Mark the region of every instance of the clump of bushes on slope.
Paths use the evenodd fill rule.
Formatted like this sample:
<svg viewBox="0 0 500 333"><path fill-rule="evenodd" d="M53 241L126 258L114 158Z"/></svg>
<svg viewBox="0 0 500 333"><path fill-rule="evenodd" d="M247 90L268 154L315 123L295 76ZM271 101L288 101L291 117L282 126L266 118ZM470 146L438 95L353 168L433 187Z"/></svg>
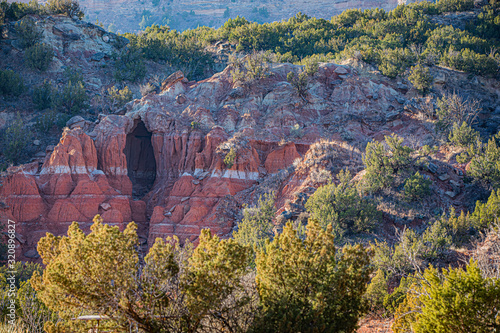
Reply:
<svg viewBox="0 0 500 333"><path fill-rule="evenodd" d="M0 25L7 21L17 21L28 15L41 15L62 14L71 17L76 17L83 20L84 14L77 0L49 0L45 5L41 4L34 0L31 0L27 3L14 2L10 3L4 0L0 2Z"/></svg>
<svg viewBox="0 0 500 333"><path fill-rule="evenodd" d="M431 88L433 83L433 78L428 67L423 66L420 64L411 67L411 72L408 79L413 85L420 93L424 93L428 92Z"/></svg>
<svg viewBox="0 0 500 333"><path fill-rule="evenodd" d="M6 96L12 96L16 97L20 95L25 89L24 85L23 80L20 75L11 70L0 70L0 94Z"/></svg>
<svg viewBox="0 0 500 333"><path fill-rule="evenodd" d="M24 127L24 123L19 113L17 113L15 119L5 131L2 139L3 139L2 150L4 158L10 163L17 164L19 163L26 153L26 149L28 142L26 139L26 130Z"/></svg>
<svg viewBox="0 0 500 333"><path fill-rule="evenodd" d="M369 251L358 245L339 248L334 244L331 226L323 229L313 220L308 223L305 239L301 239L290 223L285 226L283 233L256 251L255 269L248 267L253 249L230 239L221 239L207 230L202 230L196 249L187 242L182 248L178 239L157 239L142 261L139 256L136 224L130 223L122 233L118 228L104 224L102 218L96 216L89 235L85 235L76 222L69 227L67 236L58 237L48 234L38 242L38 250L47 267L43 272L35 272L30 281L36 292L36 297L54 317L45 318L44 330L51 332L66 330L87 330L87 323L71 320L83 310L102 316L109 316L114 328L128 329L131 322L144 332L176 331L204 332L208 331L257 332L286 332L298 330L313 333L320 326L324 332L356 332L358 319L365 311L363 296L371 272Z"/></svg>
<svg viewBox="0 0 500 333"><path fill-rule="evenodd" d="M34 88L34 90L32 98L33 102L39 110L44 110L50 108L54 105L55 99L55 89L50 81L44 80L43 84L39 86Z"/></svg>
<svg viewBox="0 0 500 333"><path fill-rule="evenodd" d="M164 62L170 66L182 70L186 76L197 80L205 77L205 72L214 65L214 61L209 53L205 51L201 41L198 36L189 30L182 33L172 30L167 26L152 25L139 34L124 34L124 36L130 40L129 48L140 53L146 59L155 61Z"/></svg>
<svg viewBox="0 0 500 333"><path fill-rule="evenodd" d="M25 50L25 59L27 64L30 68L35 69L41 71L46 71L49 67L51 63L54 56L54 52L51 46L46 44L40 43L32 46Z"/></svg>
<svg viewBox="0 0 500 333"><path fill-rule="evenodd" d="M325 228L331 224L332 226L332 231L337 238L340 238L347 233L355 233L364 232L372 230L382 215L377 211L376 206L366 198L364 198L359 194L355 184L351 183L351 177L349 172L341 171L338 176L340 184L336 185L332 183L318 188L314 194L309 198L305 206L312 219L318 221L321 226Z"/></svg>
<svg viewBox="0 0 500 333"><path fill-rule="evenodd" d="M457 157L457 161L460 163L466 163L470 162L469 167L469 175L483 182L492 188L496 188L500 187L500 147L499 143L500 139L500 132L498 134L492 137L485 143L478 140L469 145L467 151Z"/></svg>
<svg viewBox="0 0 500 333"><path fill-rule="evenodd" d="M486 5L476 21L482 28L478 30L473 23L465 30L456 29L450 26L441 26L431 22L431 16L450 11L461 11L470 10L473 5L471 0L443 0L436 3L424 2L401 5L389 12L378 9L361 10L355 9L346 11L330 20L311 18L300 13L286 21L260 24L250 22L242 17L230 19L219 29L200 28L184 32L179 36L194 37L201 46L220 40L226 40L236 45L236 50L248 53L255 51L269 51L275 53L280 60L296 62L309 57L320 57L326 60L333 59L339 60L354 56L378 66L383 74L392 77L402 74L411 66L421 62L429 65L440 64L479 75L494 76L498 74L499 57L490 52L491 47L500 46L499 36L489 32L496 29L495 20L499 20L498 4ZM421 44L421 50L414 47Z"/></svg>
<svg viewBox="0 0 500 333"><path fill-rule="evenodd" d="M146 72L146 67L144 59L139 51L129 50L125 50L120 53L114 56L115 66L114 76L115 80L119 82L124 81L136 82L140 81L145 78Z"/></svg>
<svg viewBox="0 0 500 333"><path fill-rule="evenodd" d="M24 18L17 22L15 27L17 35L18 35L20 40L20 44L22 48L28 48L33 46L39 43L43 37L42 31L38 28L33 20L28 18Z"/></svg>
<svg viewBox="0 0 500 333"><path fill-rule="evenodd" d="M414 173L414 170L423 153L425 156L427 147L422 149L417 153L411 148L403 144L404 139L396 135L385 136L385 143L374 141L367 144L363 160L366 172L363 178L362 189L366 192L376 192L385 188L390 188L393 184L394 180L402 177L406 178ZM413 179L412 183L417 179Z"/></svg>
<svg viewBox="0 0 500 333"><path fill-rule="evenodd" d="M413 280L406 293L406 298L398 307L395 314L396 319L392 327L395 333L412 331L417 333L422 332L494 332L500 324L498 320L498 310L500 306L500 280L483 276L481 271L475 262L471 261L466 268L451 268L441 270L431 267L425 270L421 277Z"/></svg>

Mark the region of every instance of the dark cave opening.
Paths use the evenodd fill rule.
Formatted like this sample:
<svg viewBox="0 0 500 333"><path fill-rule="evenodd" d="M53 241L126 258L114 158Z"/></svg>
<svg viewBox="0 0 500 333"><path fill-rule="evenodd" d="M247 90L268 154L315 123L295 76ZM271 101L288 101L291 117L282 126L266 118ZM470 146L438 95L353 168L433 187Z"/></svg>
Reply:
<svg viewBox="0 0 500 333"><path fill-rule="evenodd" d="M136 125L132 132L127 135L126 140L126 145L124 150L127 162L128 175L133 185L133 198L141 198L150 191L154 183L156 176L156 162L151 139L152 133L147 130L143 121L139 121Z"/></svg>

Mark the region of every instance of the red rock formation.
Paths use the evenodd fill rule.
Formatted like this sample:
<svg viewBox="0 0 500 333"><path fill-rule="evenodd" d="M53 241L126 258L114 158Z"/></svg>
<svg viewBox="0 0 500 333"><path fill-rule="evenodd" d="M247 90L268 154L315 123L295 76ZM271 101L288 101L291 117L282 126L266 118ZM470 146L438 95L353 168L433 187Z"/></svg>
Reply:
<svg viewBox="0 0 500 333"><path fill-rule="evenodd" d="M295 159L300 158L300 156L296 149L295 143L291 142L277 149L269 154L266 159L265 166L266 170L271 173L274 173L281 169L283 169L291 165Z"/></svg>
<svg viewBox="0 0 500 333"><path fill-rule="evenodd" d="M412 118L400 117L405 97L381 78L358 76L353 68L323 63L310 86L307 104L298 97L286 79L286 73L293 68L290 64L274 65L272 76L245 88L233 86L229 68L202 82L187 83L180 72L164 84L161 94L152 94L130 104L126 114L102 117L96 126L85 131L79 128L68 130L42 166L33 164L10 169L0 188L0 198L8 207L2 210L3 216L10 216L19 223L19 232L27 239L22 245L23 254L34 249L39 238L47 231L62 235L73 220L88 228L95 214L101 214L106 222L122 227L132 220L138 223L140 235L152 242L155 238L174 235L195 241L201 229L208 227L221 236L229 236L243 204L254 202L262 192L276 191L279 212L287 213L305 199L318 185L313 176L320 168L336 172L345 167L357 172L363 167L357 145L391 132L419 133L421 137L430 136L424 126ZM231 148L237 154L230 169L224 162L224 158ZM338 141L311 145L320 138ZM297 158L301 160L294 171L290 167ZM405 126L394 126L395 118ZM341 137L353 143L348 145Z"/></svg>

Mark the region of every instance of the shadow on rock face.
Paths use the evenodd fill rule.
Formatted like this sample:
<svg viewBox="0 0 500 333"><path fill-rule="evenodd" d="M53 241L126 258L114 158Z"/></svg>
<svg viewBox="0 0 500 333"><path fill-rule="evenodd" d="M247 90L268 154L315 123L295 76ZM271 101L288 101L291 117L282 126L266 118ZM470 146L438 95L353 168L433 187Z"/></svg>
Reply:
<svg viewBox="0 0 500 333"><path fill-rule="evenodd" d="M132 182L133 186L133 196L136 198L141 198L150 191L155 181L156 175L156 163L152 143L151 141L152 133L147 130L143 122L139 120L132 132L127 135L126 140L126 146L124 150L127 161L128 176Z"/></svg>

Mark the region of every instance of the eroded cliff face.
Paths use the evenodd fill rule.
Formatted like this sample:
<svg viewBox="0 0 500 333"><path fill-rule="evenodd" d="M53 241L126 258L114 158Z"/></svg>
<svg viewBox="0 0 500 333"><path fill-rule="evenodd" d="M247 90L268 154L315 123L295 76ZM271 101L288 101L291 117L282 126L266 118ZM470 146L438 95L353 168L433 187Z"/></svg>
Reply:
<svg viewBox="0 0 500 333"><path fill-rule="evenodd" d="M362 178L362 150L368 140L382 140L384 135L398 133L410 144L421 145L433 142L433 135L425 121L419 120L409 112L408 89L375 73L359 72L353 67L330 63L320 65L318 73L309 81L307 98L303 101L286 79L286 73L300 68L289 64L273 65L267 78L247 84L234 83L229 68L204 81L190 83L179 71L165 81L159 94L152 94L128 104L123 115L101 115L96 123L78 123L64 133L59 143L41 164L37 162L11 168L1 180L0 197L2 217L16 220L19 239L19 255L21 259L36 259L35 244L45 233L64 234L72 221L78 221L87 231L95 214L101 214L105 222L122 227L131 220L137 222L142 242L151 244L155 238L175 235L195 242L201 229L208 228L223 237L229 237L244 203L252 204L264 192L275 191L278 213L287 218L299 215L307 197L326 180L320 173L325 171L331 176L346 167ZM433 190L436 194L428 208L462 204L464 196L461 165L450 164L444 151L435 162L436 170L422 172L434 180ZM387 208L385 220L416 218L396 216ZM235 153L234 160L223 162L230 150Z"/></svg>

